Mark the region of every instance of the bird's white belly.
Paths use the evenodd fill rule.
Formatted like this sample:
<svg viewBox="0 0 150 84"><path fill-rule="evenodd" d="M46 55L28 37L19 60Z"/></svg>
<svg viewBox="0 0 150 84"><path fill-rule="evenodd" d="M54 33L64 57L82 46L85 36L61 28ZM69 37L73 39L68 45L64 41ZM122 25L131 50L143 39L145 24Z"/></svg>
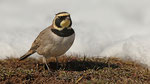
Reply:
<svg viewBox="0 0 150 84"><path fill-rule="evenodd" d="M73 43L75 36L74 34L68 37L60 37L56 35L54 35L54 39L52 40L54 40L54 44L53 45L49 45L52 47L49 47L48 52L49 50L49 54L48 57L54 57L62 55L66 52L67 52L67 51L71 46Z"/></svg>

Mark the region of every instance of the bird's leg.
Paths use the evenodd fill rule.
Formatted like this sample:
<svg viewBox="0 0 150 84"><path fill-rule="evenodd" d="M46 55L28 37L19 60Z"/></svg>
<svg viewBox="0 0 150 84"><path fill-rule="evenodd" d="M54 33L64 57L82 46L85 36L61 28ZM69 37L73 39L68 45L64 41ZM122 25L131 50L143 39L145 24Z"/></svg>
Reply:
<svg viewBox="0 0 150 84"><path fill-rule="evenodd" d="M45 64L49 72L51 72L49 67L48 66L47 61L45 57L43 57L43 61Z"/></svg>
<svg viewBox="0 0 150 84"><path fill-rule="evenodd" d="M58 64L59 66L58 62L58 58L56 57L55 56L56 60L56 69L58 69Z"/></svg>

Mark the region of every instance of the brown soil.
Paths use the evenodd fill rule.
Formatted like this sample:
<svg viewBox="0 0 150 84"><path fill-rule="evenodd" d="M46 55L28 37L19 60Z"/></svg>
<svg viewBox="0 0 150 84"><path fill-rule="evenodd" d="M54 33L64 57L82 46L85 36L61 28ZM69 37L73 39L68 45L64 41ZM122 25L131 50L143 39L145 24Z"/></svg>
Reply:
<svg viewBox="0 0 150 84"><path fill-rule="evenodd" d="M51 70L51 72L48 71L43 63L41 59L39 60L31 58L28 58L22 61L18 61L18 59L16 58L9 58L4 60L0 60L0 84L76 84L74 83L83 84L108 84L112 83L123 84L150 84L150 71L146 68L138 64L131 61L126 61L116 58L89 58L83 57L83 58L76 56L63 56L59 58L59 60L58 67L54 57L50 59L48 64Z"/></svg>

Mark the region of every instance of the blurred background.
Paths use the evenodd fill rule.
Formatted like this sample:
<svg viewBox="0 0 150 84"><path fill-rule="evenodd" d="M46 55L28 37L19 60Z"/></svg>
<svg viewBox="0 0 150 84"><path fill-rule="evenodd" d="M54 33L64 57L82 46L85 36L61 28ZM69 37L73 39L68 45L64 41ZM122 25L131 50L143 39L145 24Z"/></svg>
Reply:
<svg viewBox="0 0 150 84"><path fill-rule="evenodd" d="M150 10L150 0L81 0L52 0L12 0L0 0L0 59L2 59L13 56L14 57L19 57L25 53L30 47L32 43L39 33L41 31L50 25L56 13L64 11L69 12L71 15L73 23L72 27L75 29L76 34L76 38L74 43L70 50L66 54L72 54L72 53L91 56L110 57L110 56L133 60L148 66L150 67Z"/></svg>

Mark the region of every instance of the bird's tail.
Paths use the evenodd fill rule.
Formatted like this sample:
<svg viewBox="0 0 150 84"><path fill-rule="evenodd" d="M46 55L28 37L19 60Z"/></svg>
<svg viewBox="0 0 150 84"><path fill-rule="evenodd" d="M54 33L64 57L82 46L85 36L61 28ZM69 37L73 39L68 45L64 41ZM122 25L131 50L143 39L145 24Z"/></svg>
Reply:
<svg viewBox="0 0 150 84"><path fill-rule="evenodd" d="M27 53L20 57L19 61L23 60L28 57L34 53L36 52L32 50L29 50Z"/></svg>

